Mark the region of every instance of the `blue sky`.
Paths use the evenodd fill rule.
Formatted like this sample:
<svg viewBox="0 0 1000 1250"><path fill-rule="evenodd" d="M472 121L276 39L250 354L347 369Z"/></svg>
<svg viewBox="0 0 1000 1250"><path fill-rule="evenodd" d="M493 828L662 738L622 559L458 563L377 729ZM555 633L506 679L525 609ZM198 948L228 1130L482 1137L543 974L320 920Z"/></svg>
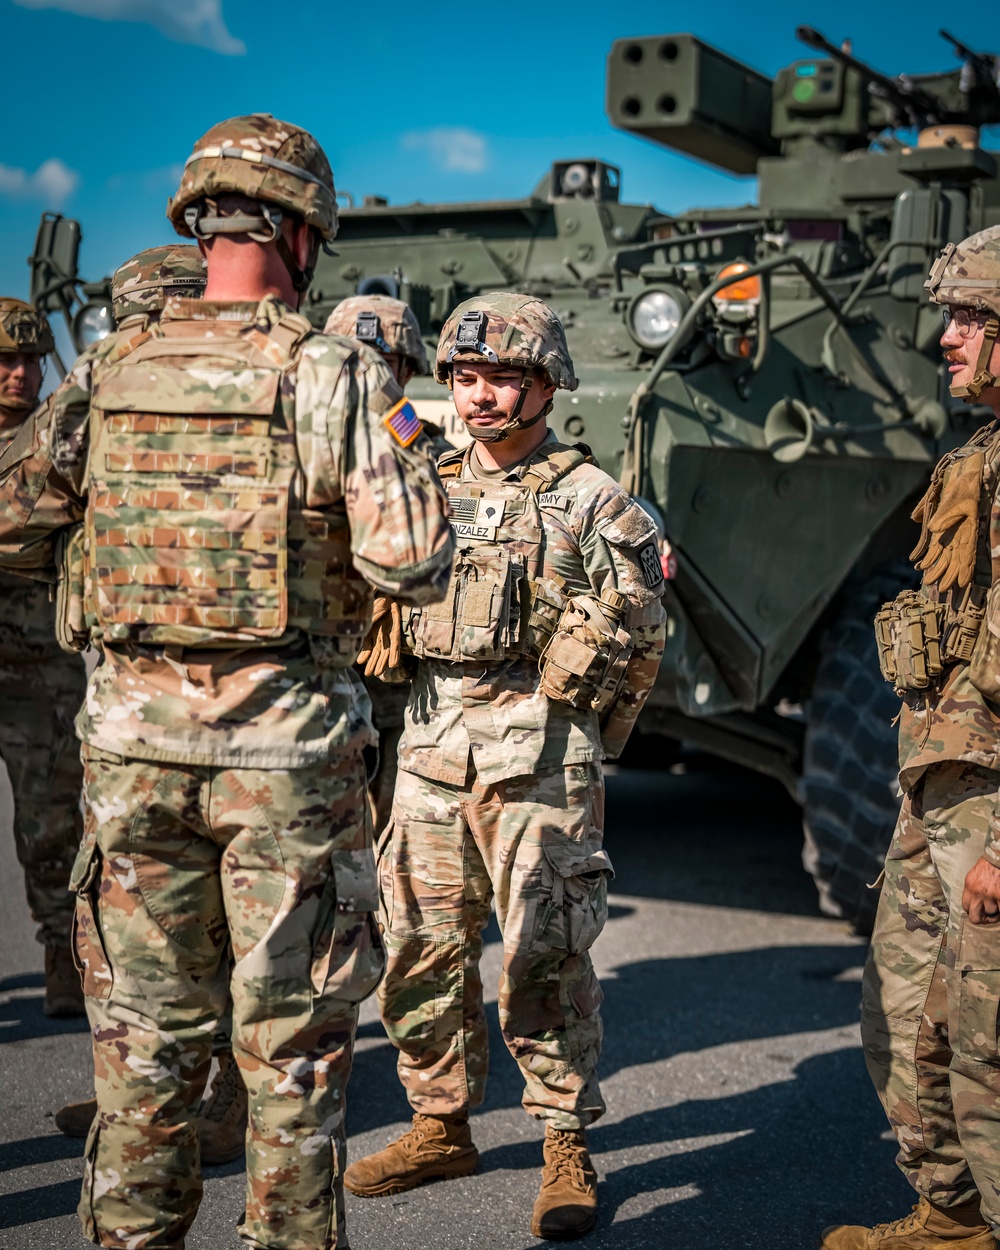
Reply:
<svg viewBox="0 0 1000 1250"><path fill-rule="evenodd" d="M987 25L973 5L954 17L925 0L899 7L855 1L761 5L724 0L703 6L623 5L601 0L566 3L421 4L391 0L357 5L301 0L0 0L6 117L0 149L0 293L26 296L28 255L42 208L81 218L84 234L81 266L84 276L99 278L138 250L173 238L163 209L195 140L215 121L249 111L268 111L313 130L330 157L339 189L388 196L392 202L505 198L526 195L554 160L596 155L623 167L623 198L675 212L695 205L739 204L754 197L754 181L723 174L612 129L604 114L604 58L615 37L689 31L767 74L808 53L794 38L795 23L811 23L836 42L851 36L855 53L887 73L932 71L956 64L936 32L942 22L975 47Z"/></svg>

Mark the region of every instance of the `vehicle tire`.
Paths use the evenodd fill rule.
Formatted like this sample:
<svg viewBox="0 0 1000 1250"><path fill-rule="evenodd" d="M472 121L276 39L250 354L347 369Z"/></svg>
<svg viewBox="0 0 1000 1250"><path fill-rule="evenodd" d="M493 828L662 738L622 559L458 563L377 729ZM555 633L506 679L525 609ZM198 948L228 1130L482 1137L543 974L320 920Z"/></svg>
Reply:
<svg viewBox="0 0 1000 1250"><path fill-rule="evenodd" d="M820 659L807 709L801 793L804 829L803 865L816 882L822 912L847 919L858 934L870 935L879 893L867 887L879 877L899 808L896 719L901 701L880 673L872 621L879 608L902 589L914 585L916 577L908 563L900 560L886 565L846 590L838 612L821 637Z"/></svg>

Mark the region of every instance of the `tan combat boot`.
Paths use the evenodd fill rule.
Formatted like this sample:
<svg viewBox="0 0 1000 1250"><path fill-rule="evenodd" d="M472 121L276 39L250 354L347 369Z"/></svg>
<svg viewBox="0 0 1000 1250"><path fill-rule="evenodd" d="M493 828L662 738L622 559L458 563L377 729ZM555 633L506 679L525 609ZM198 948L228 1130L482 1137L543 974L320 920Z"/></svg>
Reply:
<svg viewBox="0 0 1000 1250"><path fill-rule="evenodd" d="M45 992L43 1011L46 1016L57 1018L72 1018L86 1015L85 999L80 975L75 965L70 944L45 945Z"/></svg>
<svg viewBox="0 0 1000 1250"><path fill-rule="evenodd" d="M959 1206L943 1208L922 1197L908 1216L870 1229L862 1226L831 1226L824 1231L820 1250L996 1250L996 1242L990 1228L982 1219L979 1199Z"/></svg>
<svg viewBox="0 0 1000 1250"><path fill-rule="evenodd" d="M383 1150L360 1160L349 1166L344 1175L344 1185L353 1193L360 1196L378 1196L405 1192L432 1180L464 1177L474 1172L478 1162L478 1152L472 1141L467 1114L442 1118L414 1113L412 1128Z"/></svg>
<svg viewBox="0 0 1000 1250"><path fill-rule="evenodd" d="M65 1104L54 1114L54 1123L62 1134L71 1138L85 1138L97 1113L97 1105L96 1098L84 1101Z"/></svg>
<svg viewBox="0 0 1000 1250"><path fill-rule="evenodd" d="M199 1114L198 1128L202 1163L211 1165L229 1162L244 1154L248 1119L248 1095L232 1051L223 1051L218 1056L219 1068L209 1094L203 1102Z"/></svg>
<svg viewBox="0 0 1000 1250"><path fill-rule="evenodd" d="M531 1229L533 1236L556 1240L572 1239L585 1235L594 1227L597 1219L597 1177L588 1152L584 1130L561 1131L547 1124L543 1148L544 1162L541 1187L532 1212Z"/></svg>

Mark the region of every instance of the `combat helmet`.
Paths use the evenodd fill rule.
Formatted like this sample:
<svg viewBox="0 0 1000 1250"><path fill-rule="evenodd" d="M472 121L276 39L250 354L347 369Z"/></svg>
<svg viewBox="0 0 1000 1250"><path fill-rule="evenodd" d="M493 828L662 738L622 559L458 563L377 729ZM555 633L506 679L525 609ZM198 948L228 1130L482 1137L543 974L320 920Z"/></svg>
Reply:
<svg viewBox="0 0 1000 1250"><path fill-rule="evenodd" d="M988 314L974 377L967 385L950 387L952 395L974 403L986 388L998 385L1000 378L988 371L987 367L994 343L1000 333L1000 226L993 226L970 236L958 244L949 243L939 255L924 285L932 301L944 305L958 305L971 307Z"/></svg>
<svg viewBox="0 0 1000 1250"><path fill-rule="evenodd" d="M315 229L320 240L330 241L337 232L337 205L332 171L323 149L310 133L263 112L229 119L212 127L198 142L186 162L177 194L168 202L167 215L179 234L200 239L217 234L243 234L259 242L275 242L299 292L306 289L311 279L319 242L306 269L299 269L280 233L282 212L293 214ZM222 215L216 199L226 194L238 194L255 202L255 210Z"/></svg>
<svg viewBox="0 0 1000 1250"><path fill-rule="evenodd" d="M45 355L53 351L55 346L52 332L46 316L24 301L10 297L1 297L0 302L0 353L17 353Z"/></svg>
<svg viewBox="0 0 1000 1250"><path fill-rule="evenodd" d="M522 421L519 414L532 383L535 368L542 370L551 384L560 389L575 390L579 384L574 372L562 325L555 313L544 301L527 295L507 292L490 292L465 301L454 310L441 331L435 363L435 379L452 386L452 369L455 361L510 365L524 370L520 395L508 422L502 428L486 431L469 429L473 437L490 442L501 441L512 431L533 425L551 410L551 401L530 421Z"/></svg>
<svg viewBox="0 0 1000 1250"><path fill-rule="evenodd" d="M388 296L374 294L349 297L341 301L330 314L324 328L324 333L346 335L374 347L384 355L396 353L408 360L417 374L428 374L429 368L428 359L417 319L406 303Z"/></svg>
<svg viewBox="0 0 1000 1250"><path fill-rule="evenodd" d="M172 244L143 250L120 266L113 276L111 286L114 318L119 324L128 317L154 314L162 310L168 296L176 294L196 298L202 294L206 283L206 264L197 247L190 245Z"/></svg>

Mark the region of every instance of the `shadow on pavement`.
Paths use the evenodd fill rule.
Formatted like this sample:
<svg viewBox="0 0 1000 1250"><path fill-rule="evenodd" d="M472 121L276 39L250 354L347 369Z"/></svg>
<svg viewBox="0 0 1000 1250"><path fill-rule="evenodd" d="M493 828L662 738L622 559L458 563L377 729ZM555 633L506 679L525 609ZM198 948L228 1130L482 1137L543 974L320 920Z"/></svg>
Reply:
<svg viewBox="0 0 1000 1250"><path fill-rule="evenodd" d="M820 915L815 887L801 864L802 837L801 810L779 782L703 755L694 755L682 776L628 769L607 776L607 830L605 844L616 870L615 892L698 904L812 916ZM715 783L706 785L706 772Z"/></svg>
<svg viewBox="0 0 1000 1250"><path fill-rule="evenodd" d="M44 998L43 992L36 995L19 995L0 1002L0 1044L25 1041L35 1038L88 1032L89 1026L86 1017L67 1019L53 1019L45 1016L42 1009ZM15 988L14 982L30 985L41 978L26 976L9 978L0 987L0 993Z"/></svg>
<svg viewBox="0 0 1000 1250"><path fill-rule="evenodd" d="M80 1196L80 1179L73 1179L4 1195L0 1208L0 1228L13 1228L61 1216L71 1215L75 1212Z"/></svg>

